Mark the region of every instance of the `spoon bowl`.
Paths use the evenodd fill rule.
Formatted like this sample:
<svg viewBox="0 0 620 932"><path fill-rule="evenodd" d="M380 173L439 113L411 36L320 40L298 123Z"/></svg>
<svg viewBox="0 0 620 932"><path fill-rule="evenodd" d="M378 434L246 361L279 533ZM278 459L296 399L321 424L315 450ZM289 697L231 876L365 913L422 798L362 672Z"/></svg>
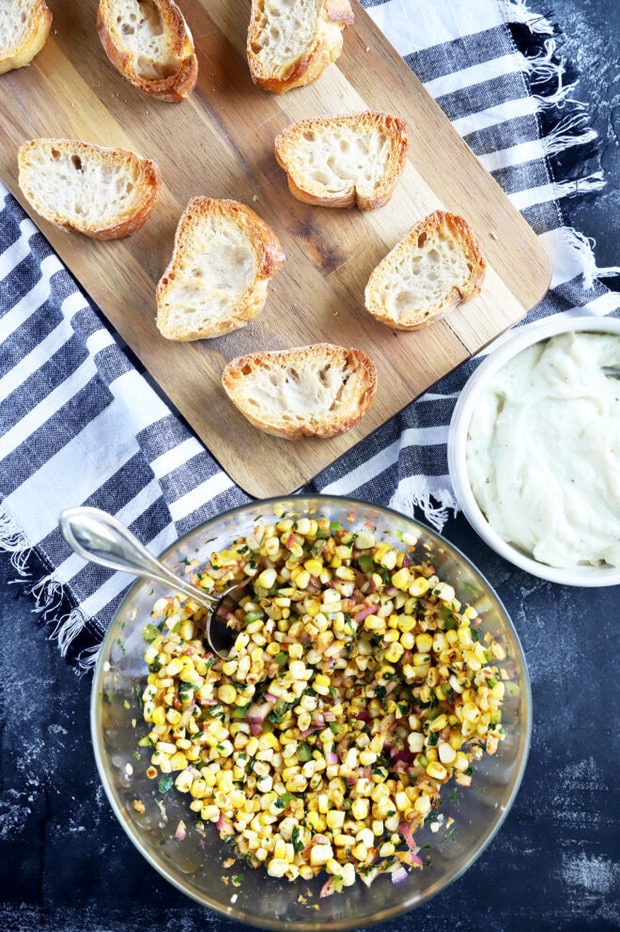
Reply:
<svg viewBox="0 0 620 932"><path fill-rule="evenodd" d="M66 541L76 554L87 560L105 567L161 583L192 599L207 610L205 629L205 638L210 649L221 658L226 659L235 635L223 620L230 613L226 612L219 618L221 605L228 599L235 600L235 595L240 595L246 583L237 583L217 595L210 594L177 575L151 553L117 518L97 508L82 506L64 510L59 517L59 527ZM212 627L215 619L221 621L216 630Z"/></svg>

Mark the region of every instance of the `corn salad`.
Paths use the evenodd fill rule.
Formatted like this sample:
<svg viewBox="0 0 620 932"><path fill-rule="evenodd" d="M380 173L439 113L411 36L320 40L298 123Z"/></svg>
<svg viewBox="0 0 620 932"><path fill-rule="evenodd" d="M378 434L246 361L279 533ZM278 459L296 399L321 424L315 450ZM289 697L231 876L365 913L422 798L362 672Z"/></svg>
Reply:
<svg viewBox="0 0 620 932"><path fill-rule="evenodd" d="M442 787L451 780L468 786L474 761L495 752L502 738L501 709L504 694L503 647L488 635L479 638L475 608L461 606L451 586L439 579L432 564L414 561L415 540L402 538L397 547L377 538L373 528L350 529L321 518L286 517L256 523L251 532L192 573L192 581L213 594L242 579L250 580L238 605L227 620L235 632L234 647L225 661L203 645L205 611L191 600L173 596L157 600L144 633L149 676L143 694L143 716L150 729L139 744L152 748L148 776L163 779L187 796L189 808L203 824L213 822L222 838L252 866L263 866L271 877L310 878L325 871L324 895L352 885L359 876L369 884L379 871L391 871L394 879L411 867L423 866L413 837L438 804Z"/></svg>

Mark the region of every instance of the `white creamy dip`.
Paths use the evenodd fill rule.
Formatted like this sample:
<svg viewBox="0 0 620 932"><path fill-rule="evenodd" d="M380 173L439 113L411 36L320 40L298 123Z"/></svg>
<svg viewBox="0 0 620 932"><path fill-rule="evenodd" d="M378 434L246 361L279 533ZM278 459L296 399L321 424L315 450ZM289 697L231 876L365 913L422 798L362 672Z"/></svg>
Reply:
<svg viewBox="0 0 620 932"><path fill-rule="evenodd" d="M589 332L561 334L523 350L498 371L478 402L470 424L467 443L467 467L473 494L491 526L500 536L540 562L556 567L603 563L620 566L620 380L604 375L602 366L620 366L620 335Z"/></svg>

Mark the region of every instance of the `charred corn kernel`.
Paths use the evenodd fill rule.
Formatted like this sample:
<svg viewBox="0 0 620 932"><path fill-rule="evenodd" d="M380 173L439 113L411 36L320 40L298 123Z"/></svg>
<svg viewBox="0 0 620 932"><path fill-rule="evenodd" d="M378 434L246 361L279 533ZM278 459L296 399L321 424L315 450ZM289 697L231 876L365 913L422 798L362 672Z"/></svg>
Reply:
<svg viewBox="0 0 620 932"><path fill-rule="evenodd" d="M354 846L351 851L352 856L361 863L364 863L368 857L369 852L367 847L360 843Z"/></svg>
<svg viewBox="0 0 620 932"><path fill-rule="evenodd" d="M153 724L158 725L163 725L166 720L166 709L162 706L158 706L153 709L151 713L150 720Z"/></svg>
<svg viewBox="0 0 620 932"><path fill-rule="evenodd" d="M311 576L307 569L301 568L291 574L297 588L303 590L304 590L310 585Z"/></svg>
<svg viewBox="0 0 620 932"><path fill-rule="evenodd" d="M428 764L425 772L432 778L441 781L445 780L448 776L448 772L441 762L433 761Z"/></svg>
<svg viewBox="0 0 620 932"><path fill-rule="evenodd" d="M270 567L262 571L255 580L255 585L263 589L270 590L275 585L277 578L277 573L275 569Z"/></svg>
<svg viewBox="0 0 620 932"><path fill-rule="evenodd" d="M386 623L384 619L375 614L371 613L364 618L364 626L367 630L379 632L384 632L386 627Z"/></svg>
<svg viewBox="0 0 620 932"><path fill-rule="evenodd" d="M321 844L313 844L310 850L310 864L313 866L320 866L324 865L333 858L333 849L331 844L327 843L323 843Z"/></svg>
<svg viewBox="0 0 620 932"><path fill-rule="evenodd" d="M494 755L499 747L499 740L498 736L491 734L487 735L485 747L486 751L489 755Z"/></svg>
<svg viewBox="0 0 620 932"><path fill-rule="evenodd" d="M404 791L400 791L395 794L394 801L396 807L400 812L404 812L405 810L409 808L409 799L407 795Z"/></svg>
<svg viewBox="0 0 620 932"><path fill-rule="evenodd" d="M370 809L370 802L368 798L364 797L360 798L354 799L351 805L351 814L357 821L361 822L367 819Z"/></svg>
<svg viewBox="0 0 620 932"><path fill-rule="evenodd" d="M453 764L454 768L459 771L466 771L469 767L469 761L466 755L462 752L458 751L455 757Z"/></svg>
<svg viewBox="0 0 620 932"><path fill-rule="evenodd" d="M473 702L466 702L463 707L463 719L465 722L469 722L473 723L477 722L481 714L480 710L477 705Z"/></svg>
<svg viewBox="0 0 620 932"><path fill-rule="evenodd" d="M324 815L328 812L329 808L329 799L328 794L324 793L320 793L316 798L316 811ZM313 760L311 763L315 763Z"/></svg>
<svg viewBox="0 0 620 932"><path fill-rule="evenodd" d="M203 821L213 822L217 822L219 819L221 814L219 808L213 804L209 804L202 807L200 815Z"/></svg>
<svg viewBox="0 0 620 932"><path fill-rule="evenodd" d="M405 651L410 651L414 647L415 641L412 631L406 631L401 634L400 641L402 646Z"/></svg>
<svg viewBox="0 0 620 932"><path fill-rule="evenodd" d="M385 658L391 663L396 663L400 659L403 654L405 649L399 641L395 641L394 643L390 644L389 648L385 651Z"/></svg>
<svg viewBox="0 0 620 932"><path fill-rule="evenodd" d="M415 801L413 807L417 813L421 816L426 816L431 809L431 800L429 796L425 795L419 795Z"/></svg>
<svg viewBox="0 0 620 932"><path fill-rule="evenodd" d="M455 599L455 592L452 586L443 582L437 582L432 590L433 594L445 602L449 602Z"/></svg>
<svg viewBox="0 0 620 932"><path fill-rule="evenodd" d="M398 626L400 631L404 634L410 634L416 626L417 622L414 616L409 614L398 615Z"/></svg>
<svg viewBox="0 0 620 932"><path fill-rule="evenodd" d="M194 774L189 770L182 770L175 779L175 788L181 792L186 793L190 791L194 780Z"/></svg>
<svg viewBox="0 0 620 932"><path fill-rule="evenodd" d="M406 591L411 583L411 574L409 568L404 567L396 571L392 576L392 585L401 590Z"/></svg>
<svg viewBox="0 0 620 932"><path fill-rule="evenodd" d="M423 632L418 634L415 639L417 651L423 654L427 654L433 649L433 636L427 632Z"/></svg>
<svg viewBox="0 0 620 932"><path fill-rule="evenodd" d="M428 591L429 583L425 577L421 576L416 576L413 580L408 591L411 596L418 597L422 596Z"/></svg>
<svg viewBox="0 0 620 932"><path fill-rule="evenodd" d="M325 696L329 694L331 683L330 677L324 674L319 673L314 677L313 684L313 689L318 693Z"/></svg>
<svg viewBox="0 0 620 932"><path fill-rule="evenodd" d="M420 753L424 746L424 735L420 732L410 732L407 739L409 750L414 754Z"/></svg>
<svg viewBox="0 0 620 932"><path fill-rule="evenodd" d="M369 827L364 827L358 831L355 837L356 842L363 845L367 848L373 847L374 843L374 835Z"/></svg>
<svg viewBox="0 0 620 932"><path fill-rule="evenodd" d="M376 541L374 533L371 530L363 529L356 533L355 540L356 545L359 550L368 550L375 546Z"/></svg>
<svg viewBox="0 0 620 932"><path fill-rule="evenodd" d="M439 759L442 764L449 764L453 763L456 757L456 749L448 742L440 742L438 746L438 751Z"/></svg>
<svg viewBox="0 0 620 932"><path fill-rule="evenodd" d="M333 837L333 842L336 847L346 848L350 848L354 845L356 841L355 836L343 833L335 833Z"/></svg>
<svg viewBox="0 0 620 932"><path fill-rule="evenodd" d="M319 576L323 569L323 565L321 561L312 557L304 562L304 568L309 572L311 576Z"/></svg>
<svg viewBox="0 0 620 932"><path fill-rule="evenodd" d="M345 816L344 810L329 809L326 814L326 827L333 831L339 830L343 827Z"/></svg>
<svg viewBox="0 0 620 932"><path fill-rule="evenodd" d="M237 697L237 691L235 687L230 684L224 684L218 688L217 695L220 701L228 705L233 705Z"/></svg>
<svg viewBox="0 0 620 932"><path fill-rule="evenodd" d="M432 720L429 726L429 730L432 732L437 733L441 731L445 728L448 723L448 718L446 714L442 713Z"/></svg>

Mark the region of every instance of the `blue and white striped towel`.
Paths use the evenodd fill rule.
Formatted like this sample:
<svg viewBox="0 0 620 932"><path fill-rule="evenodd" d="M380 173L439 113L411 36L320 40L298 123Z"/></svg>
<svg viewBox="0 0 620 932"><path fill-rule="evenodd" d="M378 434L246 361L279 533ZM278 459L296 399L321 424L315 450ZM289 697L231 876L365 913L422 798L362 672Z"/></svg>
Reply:
<svg viewBox="0 0 620 932"><path fill-rule="evenodd" d="M108 623L131 579L85 563L70 552L56 528L61 509L85 502L118 514L155 552L212 514L247 499L133 363L44 239L0 181L0 539L19 571L30 579L34 597L64 655L79 668L89 668ZM583 108L568 98L574 81L559 53L553 25L516 0L441 0L362 0L369 12L544 242L553 260L551 293L527 319L563 312L619 313L620 298L600 284L589 242L563 224L561 205L565 197L602 187L603 179L596 163L595 139ZM447 428L456 396L477 362L472 359L314 479L307 491L352 494L422 516L440 529L455 506L447 472L446 449Z"/></svg>

